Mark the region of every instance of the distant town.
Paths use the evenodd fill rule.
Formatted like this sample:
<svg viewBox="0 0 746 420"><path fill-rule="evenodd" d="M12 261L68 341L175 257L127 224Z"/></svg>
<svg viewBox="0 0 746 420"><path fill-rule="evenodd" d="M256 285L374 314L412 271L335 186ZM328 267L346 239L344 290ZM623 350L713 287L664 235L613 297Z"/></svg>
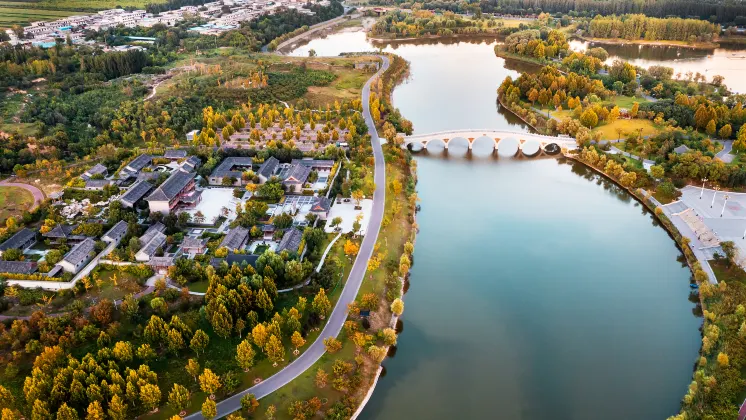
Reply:
<svg viewBox="0 0 746 420"><path fill-rule="evenodd" d="M274 13L281 9L294 9L301 13L313 15L313 11L304 7L308 2L297 0L226 0L207 3L201 6L183 6L178 9L159 13L149 13L145 10L127 10L119 8L103 10L91 15L78 15L61 18L53 21L36 21L23 28L23 36L10 28L5 31L10 38L10 45L30 45L45 48L53 47L58 39L69 40L74 44L94 43L85 39L85 32L90 31L100 31L120 26L129 27L152 27L156 25L172 26L187 19L200 18L207 21L188 30L205 35L216 35L229 30L237 29L241 22L250 21L262 15ZM156 38L143 37L131 37L132 43L153 44ZM124 50L142 47L128 45L112 47L113 50ZM318 0L313 3L320 6L329 6L329 0Z"/></svg>

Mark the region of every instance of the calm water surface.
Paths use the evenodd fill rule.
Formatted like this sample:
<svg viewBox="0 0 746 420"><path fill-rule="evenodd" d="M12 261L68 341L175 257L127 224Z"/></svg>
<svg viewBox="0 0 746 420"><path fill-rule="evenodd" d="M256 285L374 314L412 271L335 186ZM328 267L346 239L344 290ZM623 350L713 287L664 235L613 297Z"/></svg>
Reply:
<svg viewBox="0 0 746 420"><path fill-rule="evenodd" d="M420 226L398 352L384 363L387 370L362 414L361 419L418 419L493 418L509 420L662 419L675 413L688 385L699 344L699 319L692 314L694 306L688 299L690 272L677 260L682 257L670 238L632 198L582 167L554 159L525 160L495 159L485 149L468 156L454 144L447 156L435 151L418 155L419 191L423 209L417 218ZM416 45L381 46L411 61L411 78L394 91L394 102L420 133L461 128L500 128L525 132L526 128L496 106L496 88L506 75L517 76L521 69L494 56L492 42L459 42ZM374 51L363 34L346 32L315 40L293 52L305 56L312 47L319 55L334 55L347 51Z"/></svg>
<svg viewBox="0 0 746 420"><path fill-rule="evenodd" d="M617 59L628 61L637 66L647 68L653 65L661 65L674 68L675 74L680 72L683 76L690 71L694 74L698 72L706 76L707 80L711 81L713 76L720 75L724 77L724 82L731 90L742 93L746 93L746 80L743 76L746 71L746 50L742 47L723 47L715 49L694 49L681 47L656 46L628 44L624 45L601 43L591 43L584 41L574 40L570 42L570 49L577 51L583 51L590 47L601 47L607 50L610 56L606 63L611 63Z"/></svg>

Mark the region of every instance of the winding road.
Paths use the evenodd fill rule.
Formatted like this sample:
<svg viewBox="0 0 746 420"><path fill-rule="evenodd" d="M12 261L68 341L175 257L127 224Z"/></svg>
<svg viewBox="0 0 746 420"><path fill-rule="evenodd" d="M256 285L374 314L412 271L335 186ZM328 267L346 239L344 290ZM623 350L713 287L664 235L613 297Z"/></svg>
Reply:
<svg viewBox="0 0 746 420"><path fill-rule="evenodd" d="M328 337L336 337L340 332L347 317L347 305L355 299L364 278L368 261L372 255L375 244L377 240L384 211L386 182L385 181L385 163L380 140L369 107L370 90L372 81L388 69L390 60L385 56L381 56L383 64L377 73L367 81L363 88L362 97L363 114L371 139L375 162L374 179L376 187L373 197L373 204L372 213L367 229L368 234L364 237L361 246L341 295L319 337L294 361L272 376L260 383L231 396L217 404L217 418L221 418L241 408L240 400L245 395L250 393L259 398L264 397L285 385L313 366L326 351L322 340ZM198 412L185 417L186 420L199 420L203 419L202 413Z"/></svg>

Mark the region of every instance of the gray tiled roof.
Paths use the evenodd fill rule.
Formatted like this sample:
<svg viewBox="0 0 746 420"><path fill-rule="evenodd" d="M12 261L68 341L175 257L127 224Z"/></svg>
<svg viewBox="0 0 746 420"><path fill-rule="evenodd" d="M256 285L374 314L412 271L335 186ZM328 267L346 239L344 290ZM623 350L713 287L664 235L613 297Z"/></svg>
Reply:
<svg viewBox="0 0 746 420"><path fill-rule="evenodd" d="M96 165L89 169L85 171L86 174L90 176L101 174L105 174L107 171L107 167L101 164L96 164Z"/></svg>
<svg viewBox="0 0 746 420"><path fill-rule="evenodd" d="M177 170L151 194L145 199L148 201L169 201L175 197L192 181L196 174L192 172L185 172Z"/></svg>
<svg viewBox="0 0 746 420"><path fill-rule="evenodd" d="M319 197L317 201L312 204L311 211L314 212L327 212L330 210L331 204L332 201L329 198L325 197Z"/></svg>
<svg viewBox="0 0 746 420"><path fill-rule="evenodd" d="M36 232L31 230L27 228L23 228L17 232L11 237L0 245L0 250L3 251L13 248L19 248L27 243L31 240L36 237Z"/></svg>
<svg viewBox="0 0 746 420"><path fill-rule="evenodd" d="M77 244L65 255L64 260L74 266L77 266L81 262L86 260L94 250L95 246L95 242L91 238L86 238L85 240Z"/></svg>
<svg viewBox="0 0 746 420"><path fill-rule="evenodd" d="M679 146L673 149L674 152L678 154L683 154L689 152L690 150L687 146L682 144L682 145Z"/></svg>
<svg viewBox="0 0 746 420"><path fill-rule="evenodd" d="M76 235L72 233L79 225L57 225L52 230L42 235L47 238L72 239L80 239L86 237L83 235Z"/></svg>
<svg viewBox="0 0 746 420"><path fill-rule="evenodd" d="M183 162L181 167L180 168L181 171L187 172L191 172L201 165L201 160L196 156L191 156Z"/></svg>
<svg viewBox="0 0 746 420"><path fill-rule="evenodd" d="M304 159L293 159L291 162L292 165L300 164L312 168L327 168L331 169L336 161L332 160L326 160Z"/></svg>
<svg viewBox="0 0 746 420"><path fill-rule="evenodd" d="M126 232L128 228L128 223L123 220L121 220L117 223L102 236L104 237L108 237L113 239L118 237L122 237Z"/></svg>
<svg viewBox="0 0 746 420"><path fill-rule="evenodd" d="M156 232L152 239L143 246L138 252L146 255L151 258L155 253L157 249L165 243L167 238L166 235L160 232Z"/></svg>
<svg viewBox="0 0 746 420"><path fill-rule="evenodd" d="M161 222L157 222L151 225L139 239L141 246L143 246L149 242L159 233L165 231L165 226Z"/></svg>
<svg viewBox="0 0 746 420"><path fill-rule="evenodd" d="M274 157L272 156L265 160L260 167L257 174L266 178L270 178L275 172L280 162Z"/></svg>
<svg viewBox="0 0 746 420"><path fill-rule="evenodd" d="M37 263L30 261L0 261L0 273L26 274L30 274L36 271L37 267Z"/></svg>
<svg viewBox="0 0 746 420"><path fill-rule="evenodd" d="M184 248L202 248L206 246L207 239L202 239L190 237L185 237L182 242L181 247Z"/></svg>
<svg viewBox="0 0 746 420"><path fill-rule="evenodd" d="M219 247L225 247L231 250L237 249L243 245L248 238L249 230L245 228L238 226L229 231L221 243Z"/></svg>
<svg viewBox="0 0 746 420"><path fill-rule="evenodd" d="M153 187L150 183L146 181L138 181L134 184L121 196L120 200L125 206L133 207L137 201L138 201Z"/></svg>
<svg viewBox="0 0 746 420"><path fill-rule="evenodd" d="M163 256L165 257L153 257L148 261L147 265L151 266L162 267L169 267L174 265L174 259L171 257L167 257Z"/></svg>
<svg viewBox="0 0 746 420"><path fill-rule="evenodd" d="M85 187L88 188L93 188L102 189L106 186L112 183L111 182L110 180L100 179L102 180L96 179L88 179L85 183Z"/></svg>
<svg viewBox="0 0 746 420"><path fill-rule="evenodd" d="M301 241L302 237L302 233L299 229L291 228L284 232L284 234L277 248L276 252L278 253L284 250L293 251L297 251Z"/></svg>
<svg viewBox="0 0 746 420"><path fill-rule="evenodd" d="M236 171L232 170L233 167L238 166L246 166L251 167L253 162L251 157L228 157L223 160L219 166L215 169L211 175L213 177L235 177L236 179L240 179L242 175L242 171Z"/></svg>
<svg viewBox="0 0 746 420"><path fill-rule="evenodd" d="M141 170L143 168L148 165L152 162L152 156L147 154L143 154L138 156L134 159L126 166L137 171Z"/></svg>
<svg viewBox="0 0 746 420"><path fill-rule="evenodd" d="M164 156L165 158L174 159L178 159L185 158L187 155L187 150L183 149L170 149L165 151Z"/></svg>
<svg viewBox="0 0 746 420"><path fill-rule="evenodd" d="M294 164L296 165L292 165L283 181L283 184L301 184L305 183L311 171L311 168L307 166L299 164Z"/></svg>

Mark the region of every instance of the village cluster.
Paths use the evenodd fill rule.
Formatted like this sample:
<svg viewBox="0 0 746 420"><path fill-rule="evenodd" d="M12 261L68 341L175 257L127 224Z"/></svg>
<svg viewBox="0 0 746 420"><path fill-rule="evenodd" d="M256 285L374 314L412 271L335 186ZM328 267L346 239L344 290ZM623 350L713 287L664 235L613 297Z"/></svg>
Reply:
<svg viewBox="0 0 746 420"><path fill-rule="evenodd" d="M39 232L26 228L21 229L0 245L0 255L11 252L21 256L0 261L0 273L7 275L9 284L53 290L73 287L77 281L86 276L100 263L147 264L157 273L164 273L179 258L193 258L205 254L210 264L217 266L223 262L253 265L261 254L268 250L301 254L302 229L319 221L337 219L325 227L326 232L349 231L353 222L364 218L371 201L327 197L339 167L335 161L304 158L285 163L271 156L263 160L256 157L233 156L225 158L204 178L196 173L202 162L198 156L188 154L187 149L167 149L162 155L140 154L111 174L103 164L93 165L71 183L66 191L99 192L117 188L108 199L93 203L88 198L78 200L63 193L52 196L54 208L66 219L66 223L44 224ZM137 226L133 235L133 223L120 220L104 232L103 225L114 208L137 213ZM251 226L242 226L238 219L243 212L256 211L257 207L262 213ZM272 184L273 198L258 195L266 184ZM47 257L55 249L58 260ZM209 241L219 244L209 252ZM179 222L168 224L167 217Z"/></svg>
<svg viewBox="0 0 746 420"><path fill-rule="evenodd" d="M37 21L24 28L22 37L11 29L6 30L12 45L31 45L43 47L55 46L56 40L70 38L73 43L79 44L85 42L85 30L99 31L119 26L132 27L151 27L157 25L173 26L177 23L191 17L200 17L208 22L189 29L201 34L216 35L226 31L238 28L243 21L250 21L264 14L271 14L280 9L295 9L302 13L313 15L313 11L303 7L308 2L299 0L225 0L206 3L201 6L183 6L178 9L154 14L143 10L129 11L119 8L100 11L95 14L70 16L52 21ZM144 37L131 37L132 42L153 43L156 39ZM329 5L329 0L319 0L313 3L324 6ZM122 46L114 49L125 49L133 46Z"/></svg>

